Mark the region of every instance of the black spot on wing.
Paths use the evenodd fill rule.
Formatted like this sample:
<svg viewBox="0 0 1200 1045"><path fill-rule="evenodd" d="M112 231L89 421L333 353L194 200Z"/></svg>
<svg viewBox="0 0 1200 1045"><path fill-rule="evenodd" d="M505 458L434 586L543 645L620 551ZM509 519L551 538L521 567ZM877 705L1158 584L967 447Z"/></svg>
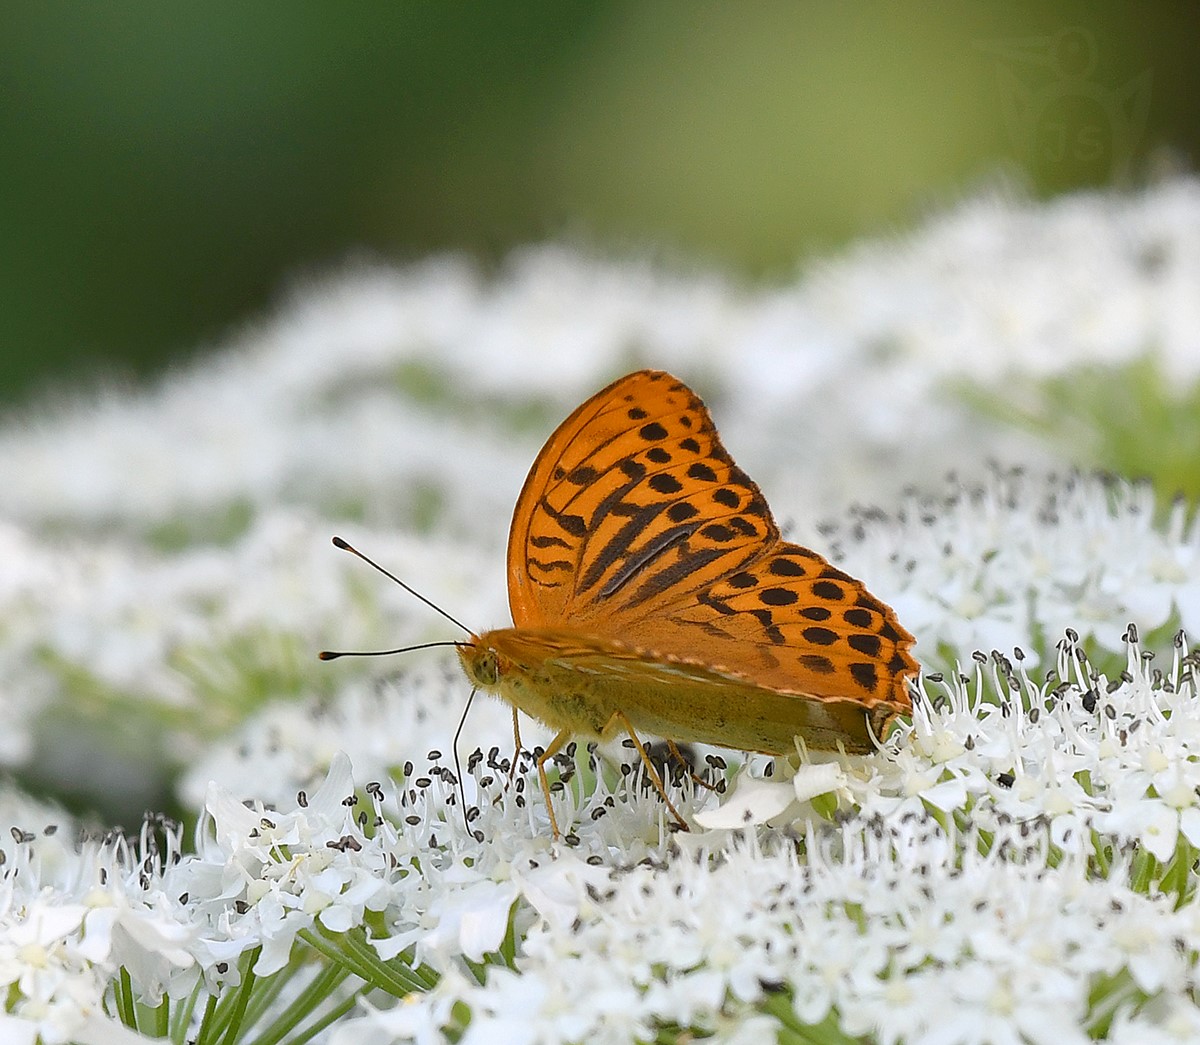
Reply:
<svg viewBox="0 0 1200 1045"><path fill-rule="evenodd" d="M821 599L829 601L840 601L845 598L845 591L840 585L831 581L822 580L813 584L812 590L814 595Z"/></svg>
<svg viewBox="0 0 1200 1045"><path fill-rule="evenodd" d="M573 564L566 560L556 560L547 562L530 557L527 561L532 568L536 568L544 573L563 572L569 573L573 568Z"/></svg>
<svg viewBox="0 0 1200 1045"><path fill-rule="evenodd" d="M683 488L682 484L674 477L666 473L659 473L651 476L648 482L649 487L657 493L667 495L681 492Z"/></svg>
<svg viewBox="0 0 1200 1045"><path fill-rule="evenodd" d="M835 580L843 582L847 582L853 585L855 583L854 578L837 568L826 564L819 575L823 579Z"/></svg>
<svg viewBox="0 0 1200 1045"><path fill-rule="evenodd" d="M814 626L805 628L802 633L805 640L813 644L822 646L831 645L837 640L837 634L829 629Z"/></svg>
<svg viewBox="0 0 1200 1045"><path fill-rule="evenodd" d="M772 587L761 590L758 596L762 603L773 606L785 606L795 604L798 600L797 593L788 589L776 587Z"/></svg>
<svg viewBox="0 0 1200 1045"><path fill-rule="evenodd" d="M590 466L579 466L567 474L566 480L576 486L587 486L593 483L598 477L600 473L594 468Z"/></svg>
<svg viewBox="0 0 1200 1045"><path fill-rule="evenodd" d="M715 610L722 615L731 615L737 612L724 600L713 595L708 591L703 591L698 594L697 599L698 602Z"/></svg>
<svg viewBox="0 0 1200 1045"><path fill-rule="evenodd" d="M740 516L733 516L728 519L728 524L731 528L744 536L751 537L755 537L759 536L759 531L751 522Z"/></svg>
<svg viewBox="0 0 1200 1045"><path fill-rule="evenodd" d="M894 675L898 675L904 673L911 673L912 669L906 658L900 651L896 651L889 662L888 667L889 671Z"/></svg>
<svg viewBox="0 0 1200 1045"><path fill-rule="evenodd" d="M878 684L878 678L875 665L868 663L851 663L850 668L851 675L860 686L869 693L874 694Z"/></svg>
<svg viewBox="0 0 1200 1045"><path fill-rule="evenodd" d="M800 563L792 559L779 557L771 560L768 567L769 572L777 576L805 576L807 572L806 568Z"/></svg>
<svg viewBox="0 0 1200 1045"><path fill-rule="evenodd" d="M877 635L863 634L853 634L848 637L847 642L856 651L870 657L876 658L881 654L882 641Z"/></svg>
<svg viewBox="0 0 1200 1045"><path fill-rule="evenodd" d="M871 612L862 608L852 608L844 611L842 615L844 621L849 624L855 627L866 628L870 627L873 619Z"/></svg>
<svg viewBox="0 0 1200 1045"><path fill-rule="evenodd" d="M782 645L786 643L786 639L782 632L774 622L771 611L759 609L749 611L761 624L769 641L777 645Z"/></svg>
<svg viewBox="0 0 1200 1045"><path fill-rule="evenodd" d="M832 674L835 670L833 663L826 656L815 654L802 654L798 659L800 664L809 670L819 674Z"/></svg>

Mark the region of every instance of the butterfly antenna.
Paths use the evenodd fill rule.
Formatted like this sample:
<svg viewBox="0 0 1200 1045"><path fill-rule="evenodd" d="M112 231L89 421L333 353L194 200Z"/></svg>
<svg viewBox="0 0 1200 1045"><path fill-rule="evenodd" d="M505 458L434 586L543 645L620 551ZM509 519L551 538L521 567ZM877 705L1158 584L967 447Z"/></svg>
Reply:
<svg viewBox="0 0 1200 1045"><path fill-rule="evenodd" d="M452 747L456 774L459 786L459 790L464 822L468 835L472 834L468 813L464 782L459 755L459 741L470 708L477 691L476 687L472 688L453 738Z"/></svg>
<svg viewBox="0 0 1200 1045"><path fill-rule="evenodd" d="M333 536L332 542L336 548L350 552L396 583L410 594L471 636L475 633L472 630L400 579L338 536Z"/></svg>
<svg viewBox="0 0 1200 1045"><path fill-rule="evenodd" d="M324 661L329 661L347 656L383 656L403 653L430 648L452 646L456 648L465 644L451 640L444 641L434 641L390 650L372 651L320 651L317 656Z"/></svg>

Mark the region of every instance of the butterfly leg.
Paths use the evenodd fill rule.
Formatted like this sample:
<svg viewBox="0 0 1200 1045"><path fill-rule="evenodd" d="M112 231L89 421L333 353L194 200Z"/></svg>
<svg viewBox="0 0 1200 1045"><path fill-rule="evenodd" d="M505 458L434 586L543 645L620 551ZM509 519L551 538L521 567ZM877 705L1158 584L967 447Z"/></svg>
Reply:
<svg viewBox="0 0 1200 1045"><path fill-rule="evenodd" d="M723 793L724 789L723 783L719 784L712 784L697 774L677 746L672 740L667 739L666 744L671 755L681 764L695 784L713 792Z"/></svg>
<svg viewBox="0 0 1200 1045"><path fill-rule="evenodd" d="M653 784L680 828L685 831L690 831L689 826L675 807L666 793L662 779L637 735L632 724L624 713L619 710L613 713L612 719L620 722L633 741Z"/></svg>
<svg viewBox="0 0 1200 1045"><path fill-rule="evenodd" d="M509 784L514 778L516 773L520 755L522 751L519 730L518 712L515 705L513 705L512 712L514 744L514 752L508 776Z"/></svg>
<svg viewBox="0 0 1200 1045"><path fill-rule="evenodd" d="M570 730L564 729L555 736L537 761L537 769L540 783L545 799L554 839L560 839L560 833L552 805L550 789L545 768L545 764L566 744L572 734Z"/></svg>

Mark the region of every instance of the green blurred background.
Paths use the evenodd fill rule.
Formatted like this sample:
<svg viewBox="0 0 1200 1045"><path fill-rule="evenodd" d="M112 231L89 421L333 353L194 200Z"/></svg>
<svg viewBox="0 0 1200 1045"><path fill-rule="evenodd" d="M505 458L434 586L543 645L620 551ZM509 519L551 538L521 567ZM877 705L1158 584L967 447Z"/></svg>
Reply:
<svg viewBox="0 0 1200 1045"><path fill-rule="evenodd" d="M800 260L858 236L902 227L1000 174L1043 196L1079 186L1139 183L1166 165L1190 169L1199 145L1200 5L1192 3L1070 2L742 3L669 2L331 5L148 2L7 4L0 18L0 405L61 382L147 375L212 343L232 326L263 313L288 282L364 253L398 261L438 250L465 249L490 264L516 244L562 237L616 250L649 248L756 278L786 276Z"/></svg>

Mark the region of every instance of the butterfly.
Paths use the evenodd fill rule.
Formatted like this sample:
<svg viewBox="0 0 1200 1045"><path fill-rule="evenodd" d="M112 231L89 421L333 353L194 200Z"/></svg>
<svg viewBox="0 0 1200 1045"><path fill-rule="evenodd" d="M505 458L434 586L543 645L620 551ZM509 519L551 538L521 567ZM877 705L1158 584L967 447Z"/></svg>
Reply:
<svg viewBox="0 0 1200 1045"><path fill-rule="evenodd" d="M705 404L685 384L663 371L642 370L616 380L582 404L557 428L537 457L515 505L507 549L508 587L513 626L480 632L455 645L471 684L510 703L519 752L518 710L556 730L536 764L554 836L559 837L545 765L572 738L607 740L623 732L633 739L653 784L684 827L639 736L639 731L663 737L677 755L677 742L696 742L773 755L794 754L797 736L813 749L871 752L897 715L912 712L907 679L919 669L910 651L915 639L863 584L807 548L783 540L761 491L724 450Z"/></svg>

